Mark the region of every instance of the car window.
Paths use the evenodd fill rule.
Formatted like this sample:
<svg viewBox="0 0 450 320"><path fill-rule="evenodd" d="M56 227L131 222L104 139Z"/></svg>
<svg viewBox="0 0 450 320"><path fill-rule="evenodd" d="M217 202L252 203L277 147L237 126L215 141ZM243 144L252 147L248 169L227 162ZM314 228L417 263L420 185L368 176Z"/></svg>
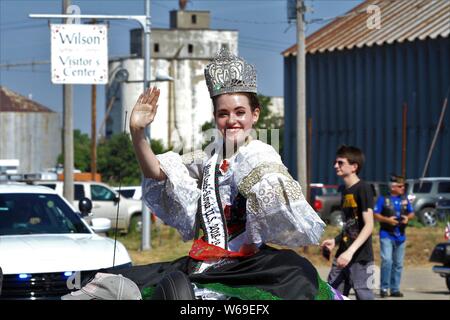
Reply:
<svg viewBox="0 0 450 320"><path fill-rule="evenodd" d="M421 186L420 187L420 182L416 182L414 185L413 189L413 193L428 193L431 191L432 183L430 182L423 182Z"/></svg>
<svg viewBox="0 0 450 320"><path fill-rule="evenodd" d="M135 192L135 190L131 190L133 189L129 190L120 190L119 193L123 196L127 198L132 198Z"/></svg>
<svg viewBox="0 0 450 320"><path fill-rule="evenodd" d="M333 195L338 194L338 192L337 188L333 188L335 187L331 188L324 188L324 194L329 195Z"/></svg>
<svg viewBox="0 0 450 320"><path fill-rule="evenodd" d="M112 191L105 187L100 185L91 185L91 199L94 201L110 201L114 200L115 196L115 195Z"/></svg>
<svg viewBox="0 0 450 320"><path fill-rule="evenodd" d="M324 193L322 193L322 188L311 188L311 195L316 196L320 196Z"/></svg>
<svg viewBox="0 0 450 320"><path fill-rule="evenodd" d="M85 197L84 188L84 186L80 184L75 184L74 187L74 200L78 201Z"/></svg>
<svg viewBox="0 0 450 320"><path fill-rule="evenodd" d="M83 233L90 233L87 227L82 223L81 219L58 195L50 194L26 193L5 193L0 195L0 235L40 234Z"/></svg>
<svg viewBox="0 0 450 320"><path fill-rule="evenodd" d="M439 182L438 187L438 193L450 193L450 182Z"/></svg>

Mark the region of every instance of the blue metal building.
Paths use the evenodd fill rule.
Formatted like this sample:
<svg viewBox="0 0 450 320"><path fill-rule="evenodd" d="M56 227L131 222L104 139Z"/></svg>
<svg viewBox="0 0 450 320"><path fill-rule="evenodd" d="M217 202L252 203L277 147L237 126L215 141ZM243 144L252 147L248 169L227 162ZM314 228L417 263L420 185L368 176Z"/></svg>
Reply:
<svg viewBox="0 0 450 320"><path fill-rule="evenodd" d="M361 4L308 37L306 41L306 93L307 115L312 121L311 166L311 182L338 183L333 166L336 149L342 144L355 145L362 149L366 156L366 164L360 175L367 180L386 180L390 172L402 173L402 119L403 105L407 103L407 115L406 174L408 178L417 178L421 176L439 119L445 98L449 98L450 78L450 1L442 0L401 1L369 0ZM284 146L296 146L296 45L284 51L285 107L285 123ZM425 176L450 176L450 109L449 105ZM367 5L379 5L381 16L381 29L369 29L367 25ZM295 148L285 148L283 158L292 175L297 177Z"/></svg>

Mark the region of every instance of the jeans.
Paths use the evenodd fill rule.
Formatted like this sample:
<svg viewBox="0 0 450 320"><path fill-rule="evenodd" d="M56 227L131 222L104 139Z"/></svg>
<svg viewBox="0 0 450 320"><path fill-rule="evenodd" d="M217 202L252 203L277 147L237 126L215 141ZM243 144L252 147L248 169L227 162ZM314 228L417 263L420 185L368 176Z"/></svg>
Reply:
<svg viewBox="0 0 450 320"><path fill-rule="evenodd" d="M399 243L395 241L388 238L381 238L380 241L381 267L381 277L380 282L381 290L386 290L390 289L391 293L400 291L400 287L401 275L403 267L404 254L405 250L405 241Z"/></svg>
<svg viewBox="0 0 450 320"><path fill-rule="evenodd" d="M373 262L351 262L344 268L339 268L337 265L336 258L334 258L331 270L328 276L328 283L334 288L340 291L343 295L348 296L352 287L355 292L356 298L359 300L374 300L374 297L371 286L374 268Z"/></svg>

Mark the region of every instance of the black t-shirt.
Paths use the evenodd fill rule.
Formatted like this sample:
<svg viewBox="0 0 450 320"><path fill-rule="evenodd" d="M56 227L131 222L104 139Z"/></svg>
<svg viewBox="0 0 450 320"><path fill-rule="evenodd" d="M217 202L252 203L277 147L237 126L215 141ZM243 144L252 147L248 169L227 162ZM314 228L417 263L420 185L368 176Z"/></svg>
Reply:
<svg viewBox="0 0 450 320"><path fill-rule="evenodd" d="M336 239L339 246L336 254L336 258L349 247L357 237L364 226L363 212L373 208L374 204L374 197L371 187L363 181L361 180L349 188L342 191L341 207L344 214L344 226L342 232ZM371 235L355 253L352 258L352 262L373 261L372 235Z"/></svg>

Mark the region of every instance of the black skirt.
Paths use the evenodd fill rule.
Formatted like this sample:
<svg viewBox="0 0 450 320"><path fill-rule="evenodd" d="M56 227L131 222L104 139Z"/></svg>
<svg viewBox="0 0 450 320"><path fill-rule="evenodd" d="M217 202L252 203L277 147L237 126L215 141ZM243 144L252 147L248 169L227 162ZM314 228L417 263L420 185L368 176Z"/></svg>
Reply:
<svg viewBox="0 0 450 320"><path fill-rule="evenodd" d="M152 289L169 273L175 271L180 271L186 274L193 283L200 287L207 288L225 295L241 299L261 300L265 299L310 300L336 299L336 292L327 284L321 280L315 268L308 260L291 250L274 248L264 244L255 255L245 258L225 260L214 265L201 273L192 273L198 262L187 255L171 262L163 262L125 268L111 268L100 271L117 274L121 274L135 282L143 293L143 298L151 298Z"/></svg>

